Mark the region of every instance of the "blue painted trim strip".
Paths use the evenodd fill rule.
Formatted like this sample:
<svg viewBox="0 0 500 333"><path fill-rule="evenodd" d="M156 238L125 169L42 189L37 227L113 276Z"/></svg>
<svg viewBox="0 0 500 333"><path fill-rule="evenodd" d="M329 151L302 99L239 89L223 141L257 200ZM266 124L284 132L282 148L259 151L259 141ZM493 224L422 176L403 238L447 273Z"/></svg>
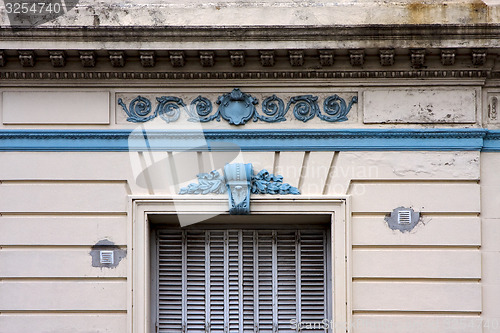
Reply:
<svg viewBox="0 0 500 333"><path fill-rule="evenodd" d="M123 130L0 130L0 151L139 151L144 150L167 151L183 151L188 150L207 151L232 151L236 150L249 151L395 151L411 150L430 151L454 151L458 150L500 152L500 131L491 131L483 129L393 129L383 130L379 129L305 130L238 130L183 131L177 130L145 130L141 129L136 131Z"/></svg>
<svg viewBox="0 0 500 333"><path fill-rule="evenodd" d="M485 152L500 152L500 130L489 130L486 135L485 137L483 146L482 151Z"/></svg>

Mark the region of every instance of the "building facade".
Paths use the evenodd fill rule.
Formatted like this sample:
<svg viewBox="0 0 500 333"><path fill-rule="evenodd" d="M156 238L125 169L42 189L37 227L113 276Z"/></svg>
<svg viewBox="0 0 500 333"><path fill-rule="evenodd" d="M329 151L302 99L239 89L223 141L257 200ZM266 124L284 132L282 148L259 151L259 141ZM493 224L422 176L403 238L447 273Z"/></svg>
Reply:
<svg viewBox="0 0 500 333"><path fill-rule="evenodd" d="M0 10L0 333L51 332L283 332L316 331L364 333L500 332L500 126L500 5L492 1L324 1L232 2L166 1L92 2L83 0L67 5L65 15L23 21L6 6Z"/></svg>

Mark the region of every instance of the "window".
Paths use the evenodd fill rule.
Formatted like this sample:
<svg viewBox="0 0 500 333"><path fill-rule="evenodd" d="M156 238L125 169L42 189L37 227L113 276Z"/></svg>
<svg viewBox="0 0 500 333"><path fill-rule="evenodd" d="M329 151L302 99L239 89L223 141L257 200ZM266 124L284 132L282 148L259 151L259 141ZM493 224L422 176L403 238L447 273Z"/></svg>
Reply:
<svg viewBox="0 0 500 333"><path fill-rule="evenodd" d="M156 322L158 332L215 332L219 333L242 332L297 332L297 323L317 323L313 326L302 325L302 332L312 328L317 331L325 328L320 324L325 319L329 320L329 291L331 287L329 269L329 229L323 225L297 226L281 224L268 226L264 229L262 225L247 226L236 230L232 224L225 228L195 228L181 229L177 228L157 229L154 234L156 272L153 286L156 290Z"/></svg>
<svg viewBox="0 0 500 333"><path fill-rule="evenodd" d="M259 301L258 307L264 312L257 322L262 330L265 311L272 316L271 328L280 331L297 331L273 326L279 319L297 315L297 304L304 305L309 301L320 308L319 313L326 313L325 318L330 320L329 331L336 333L346 332L345 324L350 322L350 299L349 236L350 224L349 197L281 197L265 196L253 198L251 214L244 216L227 216L227 198L221 197L165 197L133 196L130 203L131 214L128 219L129 233L129 265L130 269L128 310L131 314L127 326L131 333L153 333L157 331L159 296L159 236L178 233L177 250L181 252L176 264L181 264L181 276L177 276L177 283L185 283L186 288L181 288L181 306L173 307L172 318L180 318L181 326L173 327L170 331L197 331L182 325L182 320L194 318L194 308L182 307L183 289L186 297L199 293L202 297L196 305L202 317L197 319L208 330L214 331L213 321L211 329L206 325L207 301L207 283L213 283L204 278L207 270L203 262L220 260L227 257L229 261L222 261L222 269L208 271L219 272L219 285L233 286L233 275L238 272L238 282L235 296L228 294L222 301L231 303L238 294L238 320L243 317L243 323L249 322L256 323L252 316L260 316L255 311L255 297L245 296L245 292L256 292L250 288L259 278L258 274L271 273L271 280L261 280L260 285L265 287L261 291L277 290L274 308ZM307 232L324 231L323 246L324 263L322 269L325 280L322 294L323 302L311 293L304 297L302 282L313 281L302 276L306 263L302 264L302 256L298 259L297 253L309 253L303 245ZM259 251L260 245L267 246L267 265L233 266L236 262L230 260L236 253L246 258L248 254L244 251L235 251L234 246L245 248L247 252ZM229 239L223 251L219 242L219 258L216 252L206 252L206 238L212 238L210 250L216 245L214 236L221 238L225 233ZM281 292L288 286L295 287L294 298L302 297L300 303L295 303L285 306L286 294ZM219 322L232 323L232 316L219 313ZM295 263L281 254L285 248L291 249ZM250 271L255 277L240 285L240 268L244 282ZM249 239L249 231L257 245L252 247L242 240ZM252 304L243 303L243 315L240 315L240 299L249 299ZM301 251L297 252L298 243L292 242L292 234L300 240ZM300 314L302 322L306 322L307 305ZM297 293L297 276L300 276L301 290ZM195 236L201 238L198 243L190 241ZM273 231L276 235L276 245L273 247ZM183 228L178 224L196 223ZM197 260L201 262L199 267L192 263ZM237 232L238 241L231 241ZM195 276L199 273L199 279L187 279ZM237 328L230 331L240 331L240 323ZM162 332L169 331L162 325ZM285 279L285 274L289 274L290 279ZM197 330L207 332L199 326ZM241 232L242 242L238 240ZM191 249L200 247L196 252ZM186 268L183 276L182 267ZM296 274L300 267L300 275Z"/></svg>

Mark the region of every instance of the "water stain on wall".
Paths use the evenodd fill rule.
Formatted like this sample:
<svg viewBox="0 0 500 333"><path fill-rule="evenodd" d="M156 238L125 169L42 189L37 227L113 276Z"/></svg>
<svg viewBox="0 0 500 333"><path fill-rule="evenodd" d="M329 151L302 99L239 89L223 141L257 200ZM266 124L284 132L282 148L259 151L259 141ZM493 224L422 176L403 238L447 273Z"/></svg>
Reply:
<svg viewBox="0 0 500 333"><path fill-rule="evenodd" d="M475 0L471 2L457 3L458 2L451 3L436 1L416 1L412 2L407 5L408 15L408 23L413 24L426 24L447 23L450 18L457 17L460 22L465 24L482 23L488 22L489 12L489 7L483 0Z"/></svg>

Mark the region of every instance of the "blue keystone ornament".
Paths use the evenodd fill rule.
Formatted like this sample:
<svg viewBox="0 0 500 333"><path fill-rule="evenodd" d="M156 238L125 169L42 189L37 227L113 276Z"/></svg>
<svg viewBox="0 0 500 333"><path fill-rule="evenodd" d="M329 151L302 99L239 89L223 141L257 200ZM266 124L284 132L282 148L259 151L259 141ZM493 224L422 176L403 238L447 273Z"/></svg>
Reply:
<svg viewBox="0 0 500 333"><path fill-rule="evenodd" d="M229 195L229 213L233 215L242 215L249 214L250 210L250 196L251 184L253 173L253 169L252 164L233 163L235 164L225 164L224 170L225 180Z"/></svg>

